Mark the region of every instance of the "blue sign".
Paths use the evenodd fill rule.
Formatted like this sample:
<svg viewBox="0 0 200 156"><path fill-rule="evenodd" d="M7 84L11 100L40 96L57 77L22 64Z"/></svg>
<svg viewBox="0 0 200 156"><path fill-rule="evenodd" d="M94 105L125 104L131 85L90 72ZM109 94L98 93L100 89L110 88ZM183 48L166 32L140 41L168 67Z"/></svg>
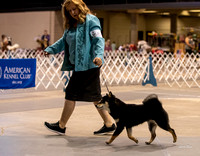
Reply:
<svg viewBox="0 0 200 156"><path fill-rule="evenodd" d="M153 71L152 58L153 57L149 56L149 64L146 69L146 74L145 72L144 81L143 79L142 84L143 86L147 84L152 84L153 86L157 86L156 78L155 77Z"/></svg>
<svg viewBox="0 0 200 156"><path fill-rule="evenodd" d="M24 88L35 87L35 83L36 67L36 59L0 59L0 89L11 89Z"/></svg>

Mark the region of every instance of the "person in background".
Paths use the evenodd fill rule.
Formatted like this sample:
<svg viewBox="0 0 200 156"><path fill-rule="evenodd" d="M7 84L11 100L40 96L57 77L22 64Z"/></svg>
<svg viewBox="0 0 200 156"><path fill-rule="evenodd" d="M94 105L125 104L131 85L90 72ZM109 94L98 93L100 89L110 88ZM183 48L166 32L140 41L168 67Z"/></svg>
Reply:
<svg viewBox="0 0 200 156"><path fill-rule="evenodd" d="M75 107L76 101L80 101L93 102L97 109L104 122L103 127L97 131L94 132L94 134L101 134L113 131L116 127L113 119L108 112L108 111L103 108L98 108L97 105L98 101L102 98L101 94L100 79L100 68L104 62L103 59L105 41L101 33L101 28L99 20L96 16L92 14L90 10L82 0L65 0L62 6L63 23L65 30L63 35L60 39L50 46L45 49L44 51L49 54L55 54L60 52L64 50L65 54L64 57L64 61L61 70L64 71L69 71L73 70L73 73L65 90L65 101L63 110L60 118L58 122L54 123L45 122L44 125L50 130L57 133L61 134L65 134L66 129L66 125L68 121L72 114Z"/></svg>
<svg viewBox="0 0 200 156"><path fill-rule="evenodd" d="M137 49L137 47L132 43L131 42L129 46L131 52L132 51L136 51Z"/></svg>
<svg viewBox="0 0 200 156"><path fill-rule="evenodd" d="M145 40L142 40L138 41L138 43L137 48L139 53L146 54L151 51L151 46L149 46L147 42Z"/></svg>
<svg viewBox="0 0 200 156"><path fill-rule="evenodd" d="M112 51L110 40L109 38L105 43L105 47L104 50L107 51Z"/></svg>
<svg viewBox="0 0 200 156"><path fill-rule="evenodd" d="M111 45L112 52L113 51L117 50L116 49L116 44L114 40Z"/></svg>
<svg viewBox="0 0 200 156"><path fill-rule="evenodd" d="M41 46L42 50L43 50L49 46L50 39L50 35L49 35L47 30L44 30L44 33L41 38L41 44L42 42Z"/></svg>
<svg viewBox="0 0 200 156"><path fill-rule="evenodd" d="M192 35L194 35L190 32L189 32L186 37L185 40L185 47L186 53L191 54L192 54L194 49L195 49L195 44L192 38Z"/></svg>
<svg viewBox="0 0 200 156"><path fill-rule="evenodd" d="M16 43L12 45L12 38L5 35L2 35L1 47L2 51L12 51L17 49L18 47L19 49L19 44Z"/></svg>
<svg viewBox="0 0 200 156"><path fill-rule="evenodd" d="M2 38L1 41L2 39L1 43L1 47L2 51L8 50L8 46L12 44L11 41L12 40L8 40L10 39L5 35L4 34L0 37Z"/></svg>
<svg viewBox="0 0 200 156"><path fill-rule="evenodd" d="M124 45L120 45L118 49L120 52L124 52L126 49L126 44L122 44Z"/></svg>

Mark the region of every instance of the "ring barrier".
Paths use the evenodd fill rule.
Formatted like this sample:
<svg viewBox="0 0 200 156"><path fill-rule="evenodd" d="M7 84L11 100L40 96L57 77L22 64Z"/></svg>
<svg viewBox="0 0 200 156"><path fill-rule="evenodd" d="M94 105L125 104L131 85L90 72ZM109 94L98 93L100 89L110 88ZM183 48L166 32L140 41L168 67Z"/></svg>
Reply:
<svg viewBox="0 0 200 156"><path fill-rule="evenodd" d="M151 57L153 68L153 73L159 86L159 83L165 83L171 87L175 86L182 87L196 87L200 88L200 54L188 54L182 55L169 53L157 54L158 53L151 54L153 53L144 54L133 51L129 52L111 51L105 51L104 58L105 62L101 68L101 82L102 86L106 85L119 85L142 84L142 81L146 81L146 77L144 80L144 74L150 75L149 74L147 69L149 65L149 57ZM68 72L64 72L60 71L62 64L64 56L64 52L54 55L45 56L43 51L36 50L30 49L18 49L14 51L0 51L0 59L28 58L37 58L36 83L35 90L44 89L63 89L67 84L73 71Z"/></svg>

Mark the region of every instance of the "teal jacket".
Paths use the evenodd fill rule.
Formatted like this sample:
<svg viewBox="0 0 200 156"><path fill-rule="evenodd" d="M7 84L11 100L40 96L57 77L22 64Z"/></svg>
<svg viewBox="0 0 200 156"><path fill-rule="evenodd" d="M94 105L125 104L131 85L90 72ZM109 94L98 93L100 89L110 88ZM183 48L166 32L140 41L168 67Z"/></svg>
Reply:
<svg viewBox="0 0 200 156"><path fill-rule="evenodd" d="M89 69L98 67L93 62L94 57L98 57L102 59L102 63L103 62L104 49L105 41L103 37L92 37L91 35L91 31L99 29L100 31L101 29L99 19L95 16L91 14L88 14L84 23L83 24L79 24L77 25L76 34L76 42L75 61L75 65L72 65L69 60L69 50L68 45L66 41L66 37L68 30L69 29L66 29L62 37L53 44L45 49L44 51L45 51L51 54L56 54L63 51L64 49L64 59L61 70L64 71L68 71L72 70L79 71L84 71Z"/></svg>

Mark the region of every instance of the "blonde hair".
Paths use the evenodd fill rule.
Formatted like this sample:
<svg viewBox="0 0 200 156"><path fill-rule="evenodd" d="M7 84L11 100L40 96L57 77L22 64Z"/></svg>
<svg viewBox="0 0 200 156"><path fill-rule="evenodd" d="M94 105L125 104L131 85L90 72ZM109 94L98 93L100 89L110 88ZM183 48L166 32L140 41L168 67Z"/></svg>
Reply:
<svg viewBox="0 0 200 156"><path fill-rule="evenodd" d="M91 14L91 11L90 10L85 3L81 0L65 0L63 4L62 3L62 8L63 24L63 28L66 29L66 28L69 29L70 27L74 27L72 26L78 21L71 17L71 16L67 10L68 9L66 9L68 5L72 2L73 3L77 6L80 11L78 22L83 23L85 22L86 16L87 14Z"/></svg>

